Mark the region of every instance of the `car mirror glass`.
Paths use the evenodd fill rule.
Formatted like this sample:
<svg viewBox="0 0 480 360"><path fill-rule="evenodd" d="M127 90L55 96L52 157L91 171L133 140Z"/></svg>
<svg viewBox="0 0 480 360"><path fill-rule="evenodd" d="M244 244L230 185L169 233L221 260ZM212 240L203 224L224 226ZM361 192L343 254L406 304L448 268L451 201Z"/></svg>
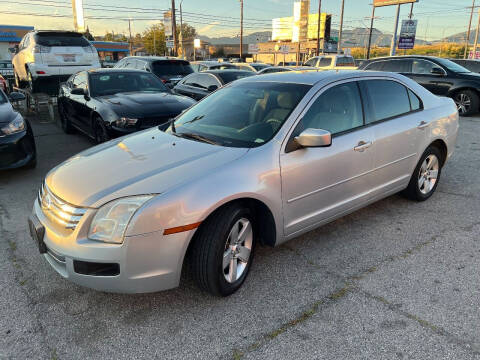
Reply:
<svg viewBox="0 0 480 360"><path fill-rule="evenodd" d="M218 86L216 85L210 85L207 90L210 92L212 92L218 89Z"/></svg>
<svg viewBox="0 0 480 360"><path fill-rule="evenodd" d="M296 143L302 147L306 148L309 147L326 147L331 145L332 141L331 132L321 129L308 128L299 134L301 135L294 138Z"/></svg>
<svg viewBox="0 0 480 360"><path fill-rule="evenodd" d="M11 92L9 95L9 100L12 102L22 101L25 100L25 95L21 93L17 92Z"/></svg>
<svg viewBox="0 0 480 360"><path fill-rule="evenodd" d="M431 74L436 75L443 75L441 76L445 75L445 74L444 70L438 67L435 67L431 69Z"/></svg>

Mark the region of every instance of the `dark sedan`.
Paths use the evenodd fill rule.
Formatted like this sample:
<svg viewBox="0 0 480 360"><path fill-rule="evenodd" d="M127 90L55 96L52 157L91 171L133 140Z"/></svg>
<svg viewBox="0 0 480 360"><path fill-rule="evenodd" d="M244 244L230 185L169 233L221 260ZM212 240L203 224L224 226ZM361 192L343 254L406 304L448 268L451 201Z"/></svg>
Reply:
<svg viewBox="0 0 480 360"><path fill-rule="evenodd" d="M0 170L24 167L32 168L36 166L36 148L33 133L30 125L27 120L23 118L21 114L15 111L9 101L19 101L25 99L24 95L13 91L8 98L0 89Z"/></svg>
<svg viewBox="0 0 480 360"><path fill-rule="evenodd" d="M397 57L379 58L365 61L358 70L364 70L387 71L400 73L412 79L436 95L452 97L456 104L460 115L465 116L471 115L479 111L480 101L480 74L474 73L463 67L447 59L425 56L401 56Z"/></svg>
<svg viewBox="0 0 480 360"><path fill-rule="evenodd" d="M183 79L175 86L174 91L179 94L188 96L196 100L199 100L221 87L229 83L238 79L254 75L254 72L241 70L210 70L192 74Z"/></svg>
<svg viewBox="0 0 480 360"><path fill-rule="evenodd" d="M75 128L94 139L97 144L113 138L151 127L164 124L195 103L192 99L174 94L162 82L158 77L146 71L125 69L99 69L77 73L61 86L58 101L58 107L62 128L67 133L71 133Z"/></svg>

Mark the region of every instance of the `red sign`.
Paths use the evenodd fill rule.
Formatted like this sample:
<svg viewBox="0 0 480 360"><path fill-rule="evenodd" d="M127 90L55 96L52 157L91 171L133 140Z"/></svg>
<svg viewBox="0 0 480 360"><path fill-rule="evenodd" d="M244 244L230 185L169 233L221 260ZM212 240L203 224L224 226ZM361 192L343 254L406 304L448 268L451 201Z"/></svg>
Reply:
<svg viewBox="0 0 480 360"><path fill-rule="evenodd" d="M374 0L373 3L375 7L379 7L386 6L403 4L410 3L414 3L419 1L417 0Z"/></svg>

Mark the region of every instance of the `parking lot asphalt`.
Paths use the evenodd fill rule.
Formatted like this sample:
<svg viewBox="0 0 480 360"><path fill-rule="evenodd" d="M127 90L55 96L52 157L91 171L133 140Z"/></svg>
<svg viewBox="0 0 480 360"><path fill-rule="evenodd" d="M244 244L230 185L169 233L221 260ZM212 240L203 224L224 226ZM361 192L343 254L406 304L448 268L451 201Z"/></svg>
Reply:
<svg viewBox="0 0 480 360"><path fill-rule="evenodd" d="M144 358L177 359L266 359L465 359L480 358L480 237L480 117L461 118L456 152L444 169L437 192L427 202L415 203L395 195L273 249L266 247L258 248L253 266L245 285L235 294L225 299L215 298L199 291L187 273L178 289L151 294L127 295L103 293L80 287L63 280L39 254L28 233L27 220L40 183L50 169L72 155L93 145L82 135L66 135L54 124L32 120L37 143L39 160L36 170L17 170L0 173L0 359L121 359Z"/></svg>

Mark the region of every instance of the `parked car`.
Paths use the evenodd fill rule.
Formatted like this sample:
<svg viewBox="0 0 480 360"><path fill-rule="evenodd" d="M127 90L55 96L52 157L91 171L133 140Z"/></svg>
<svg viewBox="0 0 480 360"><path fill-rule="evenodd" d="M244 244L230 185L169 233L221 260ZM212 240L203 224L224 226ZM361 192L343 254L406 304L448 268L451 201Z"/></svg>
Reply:
<svg viewBox="0 0 480 360"><path fill-rule="evenodd" d="M173 88L182 78L194 72L193 69L188 61L172 57L144 56L132 56L121 59L113 68L119 68L144 70L152 73L159 77L169 88Z"/></svg>
<svg viewBox="0 0 480 360"><path fill-rule="evenodd" d="M316 56L311 58L304 63L304 66L309 66L318 68L324 70L353 70L357 69L354 58L352 56L344 55L340 55L326 55Z"/></svg>
<svg viewBox="0 0 480 360"><path fill-rule="evenodd" d="M100 69L89 71L84 71L74 75L65 83L61 86L58 99L58 107L62 128L66 133L70 133L75 129L80 131L100 143L110 139L137 131L164 124L195 103L192 99L174 94L154 75L145 71L125 69Z"/></svg>
<svg viewBox="0 0 480 360"><path fill-rule="evenodd" d="M317 70L311 67L301 66L295 67L297 66L272 66L259 71L258 71L257 75L266 74L267 74L279 72L300 71L313 71Z"/></svg>
<svg viewBox="0 0 480 360"><path fill-rule="evenodd" d="M450 59L450 60L459 65L460 65L465 68L472 72L476 73L480 73L480 60L470 59Z"/></svg>
<svg viewBox="0 0 480 360"><path fill-rule="evenodd" d="M191 62L190 64L193 69L195 72L199 72L209 70L217 70L232 69L236 69L238 68L234 65L229 63L224 62L212 61L199 61L195 62Z"/></svg>
<svg viewBox="0 0 480 360"><path fill-rule="evenodd" d="M447 59L425 56L399 56L373 59L362 65L361 69L365 70L384 71L388 71L400 73L416 81L421 85L436 95L452 97L457 105L460 115L465 116L471 115L479 111L480 99L480 75L472 72L461 66Z"/></svg>
<svg viewBox="0 0 480 360"><path fill-rule="evenodd" d="M201 288L216 295L226 296L236 291L245 280L253 262L256 243L275 246L399 191L415 201L426 201L436 190L443 166L454 150L458 129L458 113L453 100L435 96L410 79L394 73L342 72L293 72L250 77L233 82L198 103L182 114L163 132L156 128L122 138L82 152L48 172L35 203L29 221L31 233L44 257L61 276L80 285L100 290L132 293L164 290L178 286L184 263L190 266L192 275Z"/></svg>
<svg viewBox="0 0 480 360"><path fill-rule="evenodd" d="M279 62L278 62L277 66L297 66L297 62L295 61L287 62L281 61ZM301 62L300 63L301 65Z"/></svg>
<svg viewBox="0 0 480 360"><path fill-rule="evenodd" d="M26 118L25 120L21 114L14 110L10 102L20 101L26 99L23 94L16 92L11 92L8 96L0 89L0 170L10 169L22 167L32 168L36 166L36 149L34 137L31 126Z"/></svg>
<svg viewBox="0 0 480 360"><path fill-rule="evenodd" d="M235 65L236 69L240 70L253 72L257 72L257 71L254 67L247 63L243 63L239 62L240 63L235 63Z"/></svg>
<svg viewBox="0 0 480 360"><path fill-rule="evenodd" d="M38 92L44 85L51 86L52 83L59 83L66 80L73 74L78 72L101 67L97 51L94 46L89 43L80 33L68 31L51 31L35 30L26 34L16 49L16 53L12 60L14 68L14 74L17 87L24 87L28 86L32 92Z"/></svg>
<svg viewBox="0 0 480 360"><path fill-rule="evenodd" d="M13 69L13 65L11 61L7 60L0 60L0 75L8 82L10 91L15 81L15 79Z"/></svg>
<svg viewBox="0 0 480 360"><path fill-rule="evenodd" d="M196 100L200 100L219 88L233 81L246 77L254 75L254 73L250 71L238 70L210 70L199 73L192 74L183 79L175 86L174 91L178 94L188 96Z"/></svg>
<svg viewBox="0 0 480 360"><path fill-rule="evenodd" d="M271 65L263 63L249 63L250 66L254 68L257 72L267 68L271 67Z"/></svg>

